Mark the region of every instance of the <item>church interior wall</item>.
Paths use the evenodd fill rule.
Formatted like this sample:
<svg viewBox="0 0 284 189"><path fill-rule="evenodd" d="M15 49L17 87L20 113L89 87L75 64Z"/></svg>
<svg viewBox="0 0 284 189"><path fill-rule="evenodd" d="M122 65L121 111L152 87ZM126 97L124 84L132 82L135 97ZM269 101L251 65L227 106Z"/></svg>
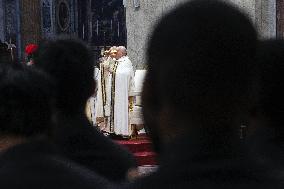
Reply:
<svg viewBox="0 0 284 189"><path fill-rule="evenodd" d="M35 18L37 23L41 27L40 30L30 22L31 15L35 7L24 6L27 10L22 10L20 5L36 3L34 0L0 0L0 39L4 41L8 41L12 38L12 42L18 46L22 47L29 42L36 42L40 38L52 38L60 34L69 34L77 36L80 33L79 28L79 24L85 21L80 19L78 13L80 8L79 4L83 2L78 0L40 0L37 8L40 13L38 17L39 19ZM126 12L127 38L127 43L128 53L136 68L145 68L145 50L149 39L149 35L152 31L158 19L165 13L186 0L123 0ZM276 0L228 0L243 9L250 17L255 24L260 34L260 37L268 38L276 36ZM69 11L69 26L67 31L59 31L57 15L58 9L58 4L63 1L63 2L67 2ZM21 52L21 48L17 48L19 55ZM37 33L30 37L30 33ZM33 28L34 32L30 32ZM24 41L22 45L20 44Z"/></svg>
<svg viewBox="0 0 284 189"><path fill-rule="evenodd" d="M4 12L3 5L3 1L0 1L0 40L3 41L4 41Z"/></svg>
<svg viewBox="0 0 284 189"><path fill-rule="evenodd" d="M255 10L255 23L258 30L261 38L271 38L276 36L277 30L277 26L276 21L277 23L276 8L276 0L255 0L256 9Z"/></svg>
<svg viewBox="0 0 284 189"><path fill-rule="evenodd" d="M41 9L39 9L41 3L37 0L21 0L20 3L21 19L20 17L21 23L20 25L21 29L21 40L22 42L21 49L24 49L27 44L33 43L38 44L41 38Z"/></svg>
<svg viewBox="0 0 284 189"><path fill-rule="evenodd" d="M0 0L0 39L3 41L10 42L16 45L17 49L17 55L21 61L24 59L23 52L24 47L29 43L39 43L40 40L48 38L49 39L61 34L73 35L77 36L77 30L78 24L76 11L77 9L77 0ZM59 6L61 2L65 3L67 5L62 9L67 11L63 12L63 16L66 16L61 20L63 24L67 19L66 28L63 29L59 27L59 20L58 18Z"/></svg>
<svg viewBox="0 0 284 189"><path fill-rule="evenodd" d="M1 0L2 10L3 16L1 20L1 22L3 25L1 33L2 38L3 36L3 41L5 41L9 43L12 43L19 47L21 45L20 26L20 11L19 13L20 7L20 0ZM20 56L21 54L21 48L17 48L16 51L16 56Z"/></svg>
<svg viewBox="0 0 284 189"><path fill-rule="evenodd" d="M136 68L144 68L146 60L145 50L149 39L149 35L154 27L153 27L159 18L168 11L181 3L185 2L187 0L162 0L164 1L156 0L137 0L140 6L135 8L135 1L131 0L126 0L126 13L127 35L127 40L128 54ZM276 36L276 0L229 0L234 4L242 9L246 13L247 13L256 27L259 32L261 38L268 38Z"/></svg>

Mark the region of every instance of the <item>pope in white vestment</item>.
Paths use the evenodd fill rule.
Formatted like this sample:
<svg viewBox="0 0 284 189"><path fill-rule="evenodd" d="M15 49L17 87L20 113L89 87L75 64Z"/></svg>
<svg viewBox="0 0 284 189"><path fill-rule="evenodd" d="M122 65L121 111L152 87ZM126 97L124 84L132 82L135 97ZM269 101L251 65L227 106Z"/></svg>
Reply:
<svg viewBox="0 0 284 189"><path fill-rule="evenodd" d="M116 135L129 136L131 136L132 132L131 126L129 122L129 114L131 103L129 100L131 100L130 97L133 97L134 88L134 71L133 66L128 56L124 55L126 56L123 56L117 60L117 67L113 75L116 78L113 78L115 84L113 88L113 100L111 116L111 128Z"/></svg>

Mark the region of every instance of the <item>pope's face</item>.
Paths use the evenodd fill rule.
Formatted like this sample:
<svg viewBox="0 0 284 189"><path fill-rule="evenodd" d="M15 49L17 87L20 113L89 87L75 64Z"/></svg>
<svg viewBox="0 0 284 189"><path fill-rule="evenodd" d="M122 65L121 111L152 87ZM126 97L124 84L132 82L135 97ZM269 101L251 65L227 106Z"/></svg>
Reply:
<svg viewBox="0 0 284 189"><path fill-rule="evenodd" d="M118 59L122 57L123 55L122 51L119 50L116 55L116 59Z"/></svg>

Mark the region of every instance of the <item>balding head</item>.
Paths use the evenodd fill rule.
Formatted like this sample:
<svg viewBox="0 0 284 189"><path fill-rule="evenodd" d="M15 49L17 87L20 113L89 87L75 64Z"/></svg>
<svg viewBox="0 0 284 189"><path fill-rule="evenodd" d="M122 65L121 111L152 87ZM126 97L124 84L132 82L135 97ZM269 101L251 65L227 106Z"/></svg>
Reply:
<svg viewBox="0 0 284 189"><path fill-rule="evenodd" d="M118 59L122 57L127 55L127 51L126 47L122 46L118 46L120 47L117 47L117 54L116 59Z"/></svg>

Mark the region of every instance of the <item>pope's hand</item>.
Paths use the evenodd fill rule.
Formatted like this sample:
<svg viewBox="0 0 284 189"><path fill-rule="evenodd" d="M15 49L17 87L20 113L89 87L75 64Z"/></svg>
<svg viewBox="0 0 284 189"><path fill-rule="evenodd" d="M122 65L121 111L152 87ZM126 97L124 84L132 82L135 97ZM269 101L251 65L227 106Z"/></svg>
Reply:
<svg viewBox="0 0 284 189"><path fill-rule="evenodd" d="M105 69L109 69L109 67L110 67L108 63L103 63L103 65Z"/></svg>

